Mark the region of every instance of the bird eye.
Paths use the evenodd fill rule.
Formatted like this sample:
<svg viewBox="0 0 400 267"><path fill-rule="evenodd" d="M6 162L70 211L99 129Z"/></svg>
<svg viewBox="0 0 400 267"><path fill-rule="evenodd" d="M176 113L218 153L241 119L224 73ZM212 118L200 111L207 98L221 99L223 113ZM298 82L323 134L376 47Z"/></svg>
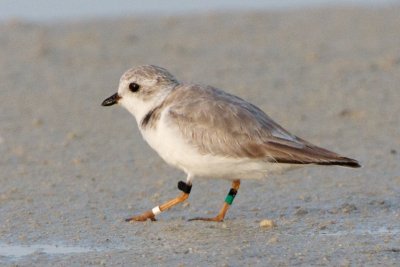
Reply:
<svg viewBox="0 0 400 267"><path fill-rule="evenodd" d="M138 91L140 87L138 84L133 82L134 83L130 83L129 86L130 91L134 93Z"/></svg>

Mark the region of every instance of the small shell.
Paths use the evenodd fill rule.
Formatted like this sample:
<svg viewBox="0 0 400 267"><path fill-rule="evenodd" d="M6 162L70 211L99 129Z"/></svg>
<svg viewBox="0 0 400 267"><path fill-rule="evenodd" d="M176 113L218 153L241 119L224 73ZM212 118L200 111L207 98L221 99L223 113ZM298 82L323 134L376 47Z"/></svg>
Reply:
<svg viewBox="0 0 400 267"><path fill-rule="evenodd" d="M260 222L260 227L263 228L269 229L270 228L276 227L277 225L273 220L265 219Z"/></svg>

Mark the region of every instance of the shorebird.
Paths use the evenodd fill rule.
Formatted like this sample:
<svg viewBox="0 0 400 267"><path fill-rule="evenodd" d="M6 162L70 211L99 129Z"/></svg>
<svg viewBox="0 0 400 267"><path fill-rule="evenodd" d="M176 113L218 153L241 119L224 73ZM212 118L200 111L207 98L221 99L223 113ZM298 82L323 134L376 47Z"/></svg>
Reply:
<svg viewBox="0 0 400 267"><path fill-rule="evenodd" d="M185 172L187 176L185 182L180 181L177 188L182 191L181 195L163 204L136 216L130 217L125 221L137 221L156 220L156 215L186 200L190 194L194 177L206 177L232 180L232 186L217 216L209 218L197 217L192 220L223 221L225 216L237 193L240 185L240 179L257 178L264 177L290 165L310 164L325 165L337 165L351 167L360 167L358 161L335 153L312 144L290 133L274 121L258 107L238 97L213 87L189 83L182 83L164 68L151 65L144 65L127 70L121 77L117 92L102 102L103 107L120 104L132 114L145 141L169 164Z"/></svg>

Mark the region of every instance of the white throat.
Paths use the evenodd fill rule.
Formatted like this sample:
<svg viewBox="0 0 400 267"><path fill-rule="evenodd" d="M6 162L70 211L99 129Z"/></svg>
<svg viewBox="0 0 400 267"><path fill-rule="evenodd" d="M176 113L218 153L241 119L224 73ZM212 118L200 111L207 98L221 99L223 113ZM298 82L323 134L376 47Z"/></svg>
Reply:
<svg viewBox="0 0 400 267"><path fill-rule="evenodd" d="M156 95L150 99L144 100L137 98L125 100L122 98L121 105L125 108L134 116L139 127L141 129L140 125L144 117L152 110L162 104L174 87L169 87L171 88L163 88L163 90Z"/></svg>

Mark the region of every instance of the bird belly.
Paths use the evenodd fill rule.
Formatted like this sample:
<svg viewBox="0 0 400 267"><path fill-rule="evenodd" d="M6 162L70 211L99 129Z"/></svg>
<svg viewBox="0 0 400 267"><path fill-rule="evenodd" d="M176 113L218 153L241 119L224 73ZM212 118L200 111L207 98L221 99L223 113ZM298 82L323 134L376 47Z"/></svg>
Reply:
<svg viewBox="0 0 400 267"><path fill-rule="evenodd" d="M271 163L262 159L258 159L231 157L225 157L217 155L207 154L200 153L198 149L185 140L178 129L165 124L161 117L156 129L147 129L142 131L143 137L147 142L160 156L160 157L170 165L180 169L191 176L230 179L257 178L261 178L272 172L283 170L282 164Z"/></svg>

